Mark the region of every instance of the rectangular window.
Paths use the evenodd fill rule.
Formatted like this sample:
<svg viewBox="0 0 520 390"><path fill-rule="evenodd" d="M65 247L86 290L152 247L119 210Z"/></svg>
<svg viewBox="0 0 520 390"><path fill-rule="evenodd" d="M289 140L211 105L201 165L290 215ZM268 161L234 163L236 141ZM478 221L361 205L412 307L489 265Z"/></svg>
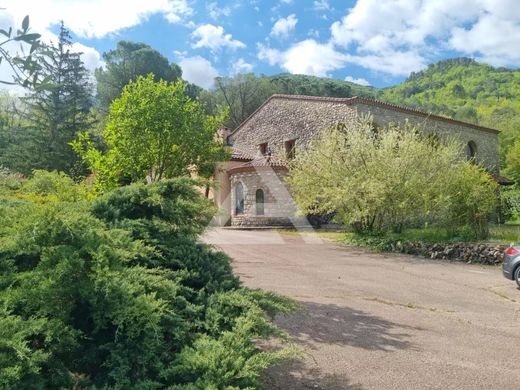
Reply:
<svg viewBox="0 0 520 390"><path fill-rule="evenodd" d="M294 159L295 155L295 140L290 140L285 142L285 146L286 158L289 160Z"/></svg>
<svg viewBox="0 0 520 390"><path fill-rule="evenodd" d="M259 145L259 150L262 155L267 155L268 151L268 143L263 143Z"/></svg>

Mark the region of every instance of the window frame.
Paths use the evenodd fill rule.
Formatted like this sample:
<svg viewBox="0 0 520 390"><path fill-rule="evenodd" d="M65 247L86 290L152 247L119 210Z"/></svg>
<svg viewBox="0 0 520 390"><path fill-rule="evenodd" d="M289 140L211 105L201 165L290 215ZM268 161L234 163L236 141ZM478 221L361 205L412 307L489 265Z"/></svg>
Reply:
<svg viewBox="0 0 520 390"><path fill-rule="evenodd" d="M265 195L264 190L260 188L256 190L255 195L255 197L256 215L265 215ZM261 196L261 202L258 201ZM259 197L260 193L262 195Z"/></svg>
<svg viewBox="0 0 520 390"><path fill-rule="evenodd" d="M244 185L239 181L235 186L235 215L241 215L245 214L245 200L244 189ZM240 197L239 194L239 190L240 192Z"/></svg>
<svg viewBox="0 0 520 390"><path fill-rule="evenodd" d="M268 154L268 142L263 142L265 143L260 143L258 146L260 154L264 156Z"/></svg>
<svg viewBox="0 0 520 390"><path fill-rule="evenodd" d="M284 142L286 158L289 160L291 160L295 158L296 156L296 139L292 139Z"/></svg>

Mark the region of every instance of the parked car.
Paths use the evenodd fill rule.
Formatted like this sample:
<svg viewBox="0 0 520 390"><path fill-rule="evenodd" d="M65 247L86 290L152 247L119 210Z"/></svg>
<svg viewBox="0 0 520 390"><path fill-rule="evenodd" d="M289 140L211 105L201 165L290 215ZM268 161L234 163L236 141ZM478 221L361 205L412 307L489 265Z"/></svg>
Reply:
<svg viewBox="0 0 520 390"><path fill-rule="evenodd" d="M520 245L512 246L506 250L504 257L503 264L503 275L507 278L511 280L515 280L518 286L520 287Z"/></svg>

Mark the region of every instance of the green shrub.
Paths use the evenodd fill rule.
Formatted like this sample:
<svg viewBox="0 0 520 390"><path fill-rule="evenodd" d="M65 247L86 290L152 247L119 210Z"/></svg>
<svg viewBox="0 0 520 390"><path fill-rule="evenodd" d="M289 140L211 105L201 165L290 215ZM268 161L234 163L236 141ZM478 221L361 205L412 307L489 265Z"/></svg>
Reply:
<svg viewBox="0 0 520 390"><path fill-rule="evenodd" d="M20 190L22 194L36 195L41 197L45 200L50 200L68 202L74 202L84 200L86 200L87 196L86 187L82 184L75 183L71 178L64 173L55 171L51 172L43 170L34 170L31 178L24 183Z"/></svg>
<svg viewBox="0 0 520 390"><path fill-rule="evenodd" d="M13 173L7 169L3 168L0 168L0 196L9 194L18 190L21 188L24 181L23 175Z"/></svg>
<svg viewBox="0 0 520 390"><path fill-rule="evenodd" d="M243 289L232 272L228 258L198 241L198 236L211 216L212 206L193 187L193 182L187 179L177 179L149 185L134 185L116 190L100 198L90 205L68 202L21 203L0 214L0 388L93 388L145 389L169 387L179 389L238 389L256 386L262 369L284 357L289 351L260 351L254 341L281 334L267 319L274 311L288 311L294 307L290 302L261 292Z"/></svg>
<svg viewBox="0 0 520 390"><path fill-rule="evenodd" d="M417 129L407 125L403 128L392 125L386 128L375 128L369 117L359 117L334 128L324 130L318 139L311 143L309 149L298 154L292 162L288 182L295 195L295 200L302 212L307 215L323 215L335 213L335 221L354 227L354 231L368 233L399 232L406 228L431 225L460 227L466 225L473 229L478 236L485 237L487 233L487 221L491 213L495 211L496 185L491 179L490 175L473 163L463 159L461 145L453 139L445 139L441 143L436 135L424 136L428 129Z"/></svg>
<svg viewBox="0 0 520 390"><path fill-rule="evenodd" d="M515 187L511 188L503 189L500 196L500 202L501 222L514 221L520 221L520 189Z"/></svg>

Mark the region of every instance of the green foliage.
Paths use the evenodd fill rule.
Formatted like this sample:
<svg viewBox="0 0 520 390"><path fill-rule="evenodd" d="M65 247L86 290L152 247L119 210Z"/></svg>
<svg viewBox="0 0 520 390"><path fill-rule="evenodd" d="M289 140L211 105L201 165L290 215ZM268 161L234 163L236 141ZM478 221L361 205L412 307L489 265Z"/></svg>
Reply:
<svg viewBox="0 0 520 390"><path fill-rule="evenodd" d="M39 40L42 35L30 32L29 21L28 14L23 20L20 29L14 29L11 27L0 28L0 34L2 38L0 45L0 64L5 63L9 66L13 74L13 81L4 80L0 80L1 84L17 84L26 87L43 87L46 80L41 80L39 72L41 68L41 64L35 60L33 55L41 48L41 44ZM12 55L6 47L14 43L20 43L22 49L27 49Z"/></svg>
<svg viewBox="0 0 520 390"><path fill-rule="evenodd" d="M499 225L490 225L490 239L494 241L498 241L507 243L507 244L520 242L520 225L516 224L503 224Z"/></svg>
<svg viewBox="0 0 520 390"><path fill-rule="evenodd" d="M81 54L71 51L72 44L69 32L62 24L60 30L58 42L49 46L35 57L41 65L40 73L47 81L47 87L34 89L24 100L28 107L26 115L26 126L30 129L30 137L25 137L15 143L24 148L29 148L32 153L26 157L29 159L28 169L22 173L28 174L34 169L41 169L61 171L74 176L79 176L84 173L84 169L81 165L78 157L69 144L77 135L81 131L86 131L92 124L89 112L92 105L90 77L81 59Z"/></svg>
<svg viewBox="0 0 520 390"><path fill-rule="evenodd" d="M202 173L209 171L208 167L219 161L226 159L227 155L222 144L215 140L215 134L223 119L219 117L207 116L199 102L188 97L185 93L185 85L181 80L170 84L164 81L155 82L151 74L145 78L141 77L125 87L122 96L114 101L111 106L108 121L103 133L103 137L108 149L105 154L93 147L88 137L83 136L74 145L75 149L80 152L95 174L98 187L104 190L113 188L119 181L128 180L134 182L148 180L153 182L165 178L187 175L193 170Z"/></svg>
<svg viewBox="0 0 520 390"><path fill-rule="evenodd" d="M520 80L520 71L501 68L495 68L489 65L478 63L474 60L466 58L459 58L441 61L431 65L423 71L411 74L409 78L402 84L382 90L380 97L385 100L404 105L409 106L454 118L496 128L502 131L500 138L500 149L501 161L504 167L506 156L516 140L520 139Z"/></svg>
<svg viewBox="0 0 520 390"><path fill-rule="evenodd" d="M139 76L146 76L152 72L155 81L163 80L169 82L175 81L181 78L182 71L178 65L174 63L170 64L167 58L146 44L126 41L119 41L116 48L103 54L103 59L105 62L105 67L96 69L95 73L97 84L98 99L101 107L106 111L115 99L120 97L124 87L131 81L136 81Z"/></svg>
<svg viewBox="0 0 520 390"><path fill-rule="evenodd" d="M267 320L266 313L277 310L286 311L293 307L293 303L259 292L240 288L238 280L232 273L228 258L198 241L198 236L211 216L212 204L198 193L189 179L182 178L148 185L136 184L110 192L91 204L84 202L48 202L41 204L26 201L0 208L0 388L125 388L140 389L161 388L196 389L251 388L258 385L259 371L288 354L288 350L261 352L254 340L280 335L279 331ZM32 185L49 193L45 175ZM63 177L54 174L56 181L64 181Z"/></svg>
<svg viewBox="0 0 520 390"><path fill-rule="evenodd" d="M452 169L453 175L451 179L447 184L447 188L449 196L447 203L448 207L448 214L445 223L449 226L455 227L462 226L468 226L475 234L478 239L488 238L489 230L488 224L491 214L496 211L498 205L497 192L497 184L487 172L482 168L474 164L468 163L462 163Z"/></svg>
<svg viewBox="0 0 520 390"><path fill-rule="evenodd" d="M511 179L517 183L517 187L520 186L520 137L511 145L506 153L506 167L503 172Z"/></svg>
<svg viewBox="0 0 520 390"><path fill-rule="evenodd" d="M520 221L520 190L515 187L502 189L500 193L500 212L501 222L514 221Z"/></svg>
<svg viewBox="0 0 520 390"><path fill-rule="evenodd" d="M226 125L236 129L239 125L273 94L309 95L314 96L349 97L356 95L361 96L375 96L376 92L374 88L362 86L344 81L303 75L281 74L270 76L257 76L253 74L240 74L230 78L220 77L216 79L216 89L211 91L205 91L200 94L200 99L209 113L216 114L224 108L228 110L230 114Z"/></svg>
<svg viewBox="0 0 520 390"><path fill-rule="evenodd" d="M20 174L16 174L4 168L0 168L0 196L2 196L19 190L22 186L24 179Z"/></svg>
<svg viewBox="0 0 520 390"><path fill-rule="evenodd" d="M487 219L494 210L495 186L487 173L470 162L462 161L461 145L449 139L445 143L433 142L417 129L392 127L374 130L370 118L359 117L350 122L325 131L311 144L309 149L298 154L292 165L288 182L295 194L295 201L305 214L325 214L336 213L336 221L351 225L358 231L372 232L399 231L406 227L435 223L456 227L468 225L479 235L485 235Z"/></svg>
<svg viewBox="0 0 520 390"><path fill-rule="evenodd" d="M55 201L68 202L75 202L85 200L87 196L87 193L84 184L75 183L70 177L63 173L54 171L50 172L42 170L35 170L31 178L26 181L19 191L24 194L32 194L42 196L48 200L51 199Z"/></svg>

